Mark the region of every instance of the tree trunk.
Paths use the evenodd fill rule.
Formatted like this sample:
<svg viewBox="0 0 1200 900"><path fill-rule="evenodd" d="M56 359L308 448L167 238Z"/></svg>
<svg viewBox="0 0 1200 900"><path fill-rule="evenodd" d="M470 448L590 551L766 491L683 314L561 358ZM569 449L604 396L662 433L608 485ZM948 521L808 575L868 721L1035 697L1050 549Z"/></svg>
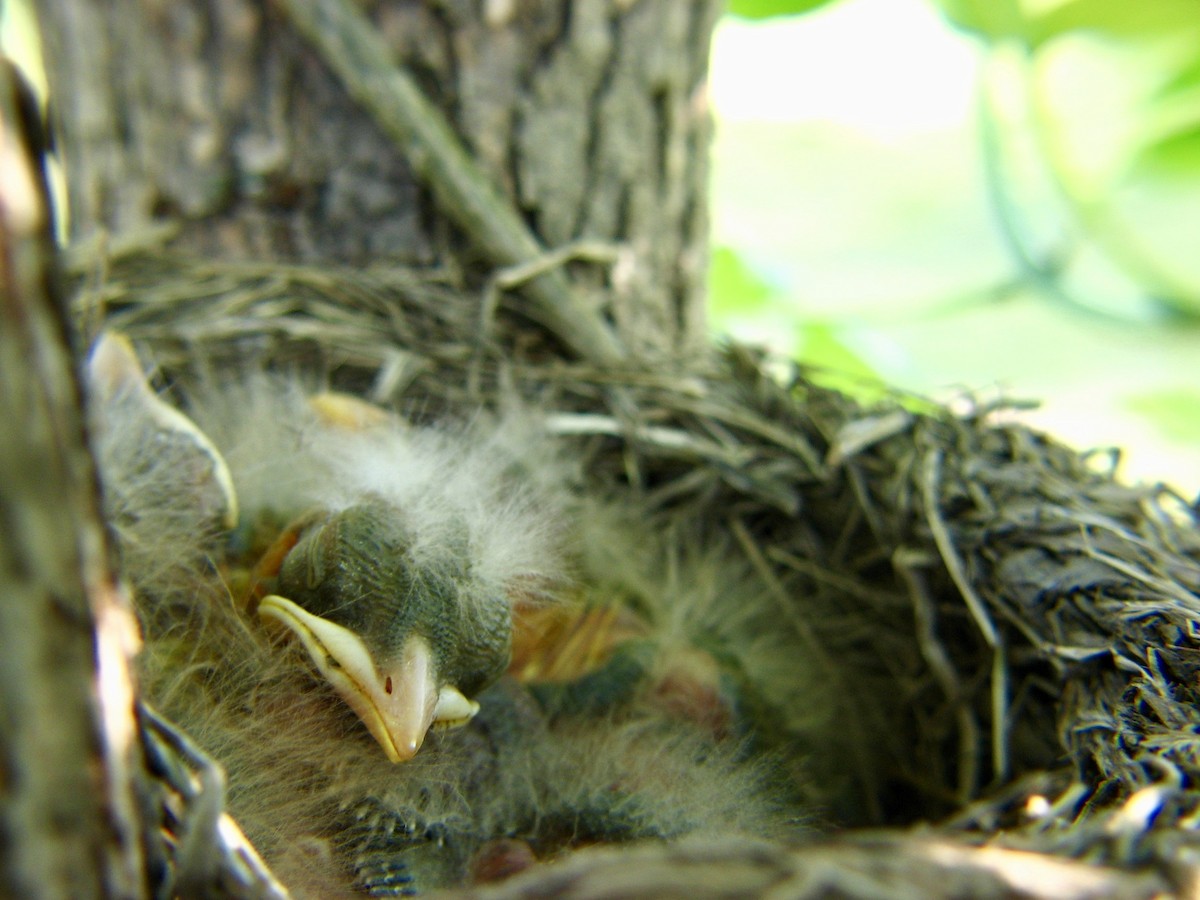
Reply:
<svg viewBox="0 0 1200 900"><path fill-rule="evenodd" d="M502 267L536 262L537 254L585 242L612 245L616 255L604 265L574 261L568 267L579 309L602 310L620 348L588 352L605 339L581 338L574 350L597 357L691 355L703 347L707 155L710 127L704 89L709 42L718 2L498 0L479 2L391 0L361 4L390 55L450 123L481 174L535 240L528 244L480 236L470 211L455 210L428 170L448 154L401 127L397 134L337 67L336 53L321 44L340 35L329 3L187 0L167 4L145 0L112 5L100 0L44 0L38 4L69 177L72 233L79 238L101 228L126 233L165 216L185 219L178 248L216 256L361 265L379 261L446 267L477 288ZM361 40L348 40L342 53L365 55ZM561 296L533 318L554 319Z"/></svg>

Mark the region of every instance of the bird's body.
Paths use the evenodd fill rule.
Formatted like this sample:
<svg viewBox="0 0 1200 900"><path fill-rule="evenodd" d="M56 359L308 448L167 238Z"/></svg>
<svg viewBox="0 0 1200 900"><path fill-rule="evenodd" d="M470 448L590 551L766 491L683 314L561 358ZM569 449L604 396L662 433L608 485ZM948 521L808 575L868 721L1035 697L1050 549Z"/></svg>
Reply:
<svg viewBox="0 0 1200 900"><path fill-rule="evenodd" d="M564 471L531 417L477 418L458 427L414 428L393 415L328 396L314 403L296 380L246 372L185 398L199 434L189 465L143 465L163 419L94 386L105 487L147 637L141 664L144 696L227 768L231 812L285 882L319 897L345 889L387 896L456 883L495 864L488 855L544 858L581 843L678 836L699 831L781 833L795 815L774 789L772 764L746 755L747 742L716 722L728 711L703 653L680 653L680 623L698 616L641 609L626 629L604 626L603 651L551 678L529 678L530 653L554 657L563 646L539 648L537 635L518 633L523 681L502 674L509 663L515 604L519 623L544 622L568 582L563 557L577 556L572 593L587 593L588 569L576 520L590 510L571 496ZM222 549L213 538L233 503L240 506L240 523ZM558 622L591 622L609 598L594 599L592 613L560 606ZM387 706L396 695L419 698L415 708ZM671 593L671 585L643 583L643 593ZM221 503L226 472L237 494ZM189 561L178 567L157 562L156 556ZM439 720L457 729L424 731Z"/></svg>

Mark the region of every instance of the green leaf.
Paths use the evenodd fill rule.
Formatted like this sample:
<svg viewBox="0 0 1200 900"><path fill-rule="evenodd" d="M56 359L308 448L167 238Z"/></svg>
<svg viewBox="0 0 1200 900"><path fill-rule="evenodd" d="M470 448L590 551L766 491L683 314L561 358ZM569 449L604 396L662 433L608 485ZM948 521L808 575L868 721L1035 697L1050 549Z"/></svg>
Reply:
<svg viewBox="0 0 1200 900"><path fill-rule="evenodd" d="M1200 390L1190 387L1176 387L1134 395L1126 399L1125 404L1130 410L1146 418L1164 435L1170 439L1188 444L1200 444Z"/></svg>
<svg viewBox="0 0 1200 900"><path fill-rule="evenodd" d="M803 364L832 370L844 375L856 378L873 378L877 376L873 369L856 353L849 348L844 339L845 328L829 322L816 321L802 324L799 328L796 358Z"/></svg>
<svg viewBox="0 0 1200 900"><path fill-rule="evenodd" d="M1029 38L1036 45L1068 32L1093 31L1118 39L1195 30L1200 22L1200 4L1193 0L1092 0L1071 0L1030 21Z"/></svg>
<svg viewBox="0 0 1200 900"><path fill-rule="evenodd" d="M875 370L862 355L850 348L856 329L852 326L829 321L813 321L801 324L797 330L797 339L793 357L806 368L806 374L820 385L838 390L868 405L877 402L889 393Z"/></svg>
<svg viewBox="0 0 1200 900"><path fill-rule="evenodd" d="M975 33L991 41L998 41L1007 38L1025 36L1026 21L1017 0L934 0L945 17L958 28Z"/></svg>
<svg viewBox="0 0 1200 900"><path fill-rule="evenodd" d="M835 0L729 0L726 9L727 13L741 18L754 20L801 14L829 4Z"/></svg>
<svg viewBox="0 0 1200 900"><path fill-rule="evenodd" d="M1197 29L1200 24L1200 4L1195 0L1068 0L1039 15L1024 12L1019 0L935 0L945 16L958 27L976 33L993 42L1009 38L1020 38L1034 48L1066 33L1086 31L1099 32L1116 39L1135 38Z"/></svg>
<svg viewBox="0 0 1200 900"><path fill-rule="evenodd" d="M708 278L708 286L710 310L715 320L734 314L748 314L762 310L776 293L775 288L763 278L734 250L727 246L716 246L711 251Z"/></svg>
<svg viewBox="0 0 1200 900"><path fill-rule="evenodd" d="M1136 167L1154 174L1178 177L1200 178L1200 122L1196 122L1180 130L1156 141L1140 149L1134 161Z"/></svg>
<svg viewBox="0 0 1200 900"><path fill-rule="evenodd" d="M1185 59L1177 72L1162 85L1158 89L1155 93L1155 99L1169 99L1179 95L1185 95L1193 92L1200 88L1200 54L1189 59Z"/></svg>

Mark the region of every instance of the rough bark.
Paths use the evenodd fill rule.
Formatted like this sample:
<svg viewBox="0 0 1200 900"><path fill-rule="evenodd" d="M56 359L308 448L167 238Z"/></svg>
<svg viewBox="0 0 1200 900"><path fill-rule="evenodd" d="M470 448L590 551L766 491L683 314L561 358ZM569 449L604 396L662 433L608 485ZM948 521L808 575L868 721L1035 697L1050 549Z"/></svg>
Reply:
<svg viewBox="0 0 1200 900"><path fill-rule="evenodd" d="M131 619L110 570L98 511L95 477L86 445L66 309L55 287L52 240L40 164L36 115L13 70L0 67L0 306L0 896L27 897L137 896L141 885L140 840L132 810L131 775L136 754L132 700L127 671ZM102 672L107 691L97 699L96 682Z"/></svg>
<svg viewBox="0 0 1200 900"><path fill-rule="evenodd" d="M39 6L68 165L74 234L135 229L160 216L182 216L189 222L178 242L186 249L219 255L359 264L381 261L449 267L478 286L500 267L527 260L505 259L471 241L420 177L420 146L403 147L355 102L319 52L298 36L286 3L216 0L101 2L97 0L45 0ZM548 252L581 241L612 243L619 248L614 265L571 263L570 274L585 303L604 310L625 347L636 354L693 353L704 342L703 284L707 228L705 194L710 124L703 93L708 46L718 2L502 0L479 2L389 0L362 4L395 58L446 116L479 165Z"/></svg>

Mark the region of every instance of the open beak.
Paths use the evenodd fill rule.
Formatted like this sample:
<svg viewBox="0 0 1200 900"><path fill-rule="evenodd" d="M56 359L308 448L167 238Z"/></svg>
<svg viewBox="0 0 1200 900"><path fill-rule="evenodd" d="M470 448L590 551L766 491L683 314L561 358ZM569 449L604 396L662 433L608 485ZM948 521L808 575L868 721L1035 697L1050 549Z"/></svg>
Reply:
<svg viewBox="0 0 1200 900"><path fill-rule="evenodd" d="M409 636L394 659L377 662L358 633L308 612L284 597L269 594L258 603L259 617L282 625L296 635L320 672L361 719L392 763L410 760L419 749L429 728L434 725L455 726L465 724L480 708L452 686L437 686L437 675L427 640L416 634Z"/></svg>

